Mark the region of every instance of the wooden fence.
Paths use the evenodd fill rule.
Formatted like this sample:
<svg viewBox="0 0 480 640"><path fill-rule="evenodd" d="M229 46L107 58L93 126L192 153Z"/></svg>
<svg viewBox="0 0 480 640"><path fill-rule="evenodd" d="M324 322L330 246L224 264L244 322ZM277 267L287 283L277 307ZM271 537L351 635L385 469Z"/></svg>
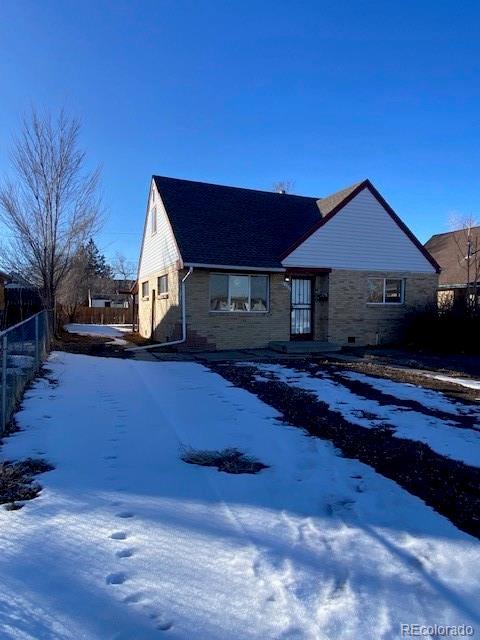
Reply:
<svg viewBox="0 0 480 640"><path fill-rule="evenodd" d="M69 318L65 309L60 309L59 313L63 322L69 322L95 324L132 324L132 320L133 312L132 308L128 309L107 307L107 308L83 307L78 307Z"/></svg>

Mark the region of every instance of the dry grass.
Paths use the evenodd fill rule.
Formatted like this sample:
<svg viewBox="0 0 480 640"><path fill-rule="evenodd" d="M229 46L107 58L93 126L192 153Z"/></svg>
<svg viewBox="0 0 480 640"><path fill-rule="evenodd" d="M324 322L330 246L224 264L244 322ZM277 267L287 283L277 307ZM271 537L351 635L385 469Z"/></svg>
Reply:
<svg viewBox="0 0 480 640"><path fill-rule="evenodd" d="M223 450L197 450L189 448L182 449L180 457L185 463L203 466L215 467L220 471L232 474L255 474L269 466L253 458L248 456L234 448L227 448Z"/></svg>
<svg viewBox="0 0 480 640"><path fill-rule="evenodd" d="M41 486L34 481L34 476L38 474L52 470L53 466L41 459L28 458L18 462L4 462L0 463L0 504L7 504L7 509L13 510L22 507L17 503L35 498L41 490Z"/></svg>
<svg viewBox="0 0 480 640"><path fill-rule="evenodd" d="M128 358L133 356L126 351L123 345L114 344L111 337L105 336L92 336L66 332L62 328L55 337L52 344L52 350L63 351L73 353L103 357L113 357Z"/></svg>
<svg viewBox="0 0 480 640"><path fill-rule="evenodd" d="M139 346L144 346L150 344L151 344L151 340L148 339L141 336L139 333L135 332L125 332L127 333L123 333L122 338L123 338L129 342Z"/></svg>

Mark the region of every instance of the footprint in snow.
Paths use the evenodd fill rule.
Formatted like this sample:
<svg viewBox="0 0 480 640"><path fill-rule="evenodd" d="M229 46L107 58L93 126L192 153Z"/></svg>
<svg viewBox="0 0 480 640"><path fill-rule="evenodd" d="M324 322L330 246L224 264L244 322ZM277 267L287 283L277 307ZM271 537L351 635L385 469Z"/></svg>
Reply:
<svg viewBox="0 0 480 640"><path fill-rule="evenodd" d="M130 548L126 548L126 549L119 550L115 555L119 558L128 558L133 556L134 554L134 549Z"/></svg>
<svg viewBox="0 0 480 640"><path fill-rule="evenodd" d="M123 584L127 579L127 575L123 572L116 572L109 574L106 578L106 583L112 585L116 585Z"/></svg>
<svg viewBox="0 0 480 640"><path fill-rule="evenodd" d="M145 595L141 592L136 592L138 593L133 593L127 596L123 599L123 602L127 604L135 604L140 602L145 599Z"/></svg>
<svg viewBox="0 0 480 640"><path fill-rule="evenodd" d="M132 518L136 515L133 512L129 511L124 511L116 514L116 517L121 518Z"/></svg>
<svg viewBox="0 0 480 640"><path fill-rule="evenodd" d="M113 532L110 536L111 539L118 540L123 540L127 539L128 536L127 536L126 532L122 531L116 531L118 532Z"/></svg>
<svg viewBox="0 0 480 640"><path fill-rule="evenodd" d="M167 631L171 629L173 625L172 621L166 620L164 621L158 622L156 626L156 629L162 631Z"/></svg>
<svg viewBox="0 0 480 640"><path fill-rule="evenodd" d="M117 456L115 455L107 455L109 456L104 456L103 460L116 460L117 458Z"/></svg>

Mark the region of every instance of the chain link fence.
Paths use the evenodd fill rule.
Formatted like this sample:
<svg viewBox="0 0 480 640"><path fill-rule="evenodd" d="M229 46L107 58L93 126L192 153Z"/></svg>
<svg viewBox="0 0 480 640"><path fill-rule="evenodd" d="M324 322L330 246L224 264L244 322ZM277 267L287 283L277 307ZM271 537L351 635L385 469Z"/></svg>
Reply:
<svg viewBox="0 0 480 640"><path fill-rule="evenodd" d="M2 435L12 416L26 386L32 379L47 356L50 348L51 334L51 319L49 311L43 311L0 333L0 435Z"/></svg>

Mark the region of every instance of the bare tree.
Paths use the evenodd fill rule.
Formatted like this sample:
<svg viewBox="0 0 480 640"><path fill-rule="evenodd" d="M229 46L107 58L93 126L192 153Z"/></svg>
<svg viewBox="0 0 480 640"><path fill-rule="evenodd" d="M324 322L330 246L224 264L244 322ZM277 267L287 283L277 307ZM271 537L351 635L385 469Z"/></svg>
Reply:
<svg viewBox="0 0 480 640"><path fill-rule="evenodd" d="M293 193L294 188L295 184L294 181L290 180L282 180L273 184L273 190L278 193Z"/></svg>
<svg viewBox="0 0 480 640"><path fill-rule="evenodd" d="M70 267L61 281L57 293L57 300L62 304L62 310L69 322L74 322L78 308L87 304L91 279L91 275L87 255L85 251L81 249L73 256Z"/></svg>
<svg viewBox="0 0 480 640"><path fill-rule="evenodd" d="M136 266L134 262L130 261L121 253L117 252L111 265L112 270L115 276L120 279L126 281L134 279L136 274Z"/></svg>
<svg viewBox="0 0 480 640"><path fill-rule="evenodd" d="M85 171L85 152L79 148L80 123L62 111L56 118L40 114L32 108L30 115L24 119L19 135L15 138L11 153L13 176L0 187L0 220L7 229L8 235L3 245L0 257L3 267L21 274L27 280L38 287L47 308L54 308L60 287L73 265L75 255L100 224L100 203L98 195L99 173L98 169L91 172Z"/></svg>

